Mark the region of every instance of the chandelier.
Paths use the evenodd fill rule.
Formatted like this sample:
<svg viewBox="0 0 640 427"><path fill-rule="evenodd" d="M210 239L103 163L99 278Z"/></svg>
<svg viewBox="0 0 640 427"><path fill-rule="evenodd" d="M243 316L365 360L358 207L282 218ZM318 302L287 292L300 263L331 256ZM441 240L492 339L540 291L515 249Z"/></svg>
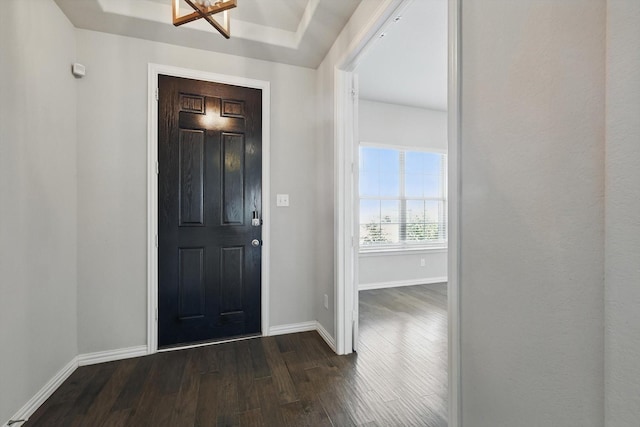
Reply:
<svg viewBox="0 0 640 427"><path fill-rule="evenodd" d="M228 10L237 7L237 0L183 0L195 11L184 16L180 16L180 0L173 0L173 25L178 26L203 18L217 30L226 38L230 39L230 20L228 14ZM222 23L218 22L213 15L222 13Z"/></svg>

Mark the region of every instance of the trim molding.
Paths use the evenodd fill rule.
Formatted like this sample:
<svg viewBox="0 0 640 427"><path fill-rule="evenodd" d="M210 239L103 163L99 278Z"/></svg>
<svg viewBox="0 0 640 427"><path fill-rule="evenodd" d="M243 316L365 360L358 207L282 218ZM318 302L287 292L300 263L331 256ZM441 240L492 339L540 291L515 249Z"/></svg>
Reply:
<svg viewBox="0 0 640 427"><path fill-rule="evenodd" d="M146 345L132 347L98 352L82 354L76 357L78 366L85 366L125 359L144 356L148 354Z"/></svg>
<svg viewBox="0 0 640 427"><path fill-rule="evenodd" d="M461 130L462 110L461 93L462 89L461 78L462 69L461 62L462 0L448 0L448 215L448 242L449 246L448 259L448 391L448 417L449 427L462 427L462 393L461 346L462 340L461 321L462 315L460 289L462 285L461 252L462 235L461 230L461 202L462 198L461 187L463 182L461 160L461 147L462 143Z"/></svg>
<svg viewBox="0 0 640 427"><path fill-rule="evenodd" d="M444 283L448 282L447 277L435 277L433 278L419 279L396 281L378 282L374 283L360 284L358 286L358 291L389 288L433 284L440 283Z"/></svg>
<svg viewBox="0 0 640 427"><path fill-rule="evenodd" d="M27 419L32 416L35 412L60 386L78 367L78 357L75 357L68 363L49 380L32 398L5 423L2 425L5 427L10 420L14 420Z"/></svg>
<svg viewBox="0 0 640 427"><path fill-rule="evenodd" d="M269 331L270 267L270 164L271 108L270 82L266 81L157 64L148 63L147 130L147 355L158 352L157 333L158 279L157 275L158 263L158 252L154 242L158 231L158 177L156 173L156 166L158 158L157 145L158 102L155 100L159 74L253 88L262 90L262 237L261 290L261 334L266 337Z"/></svg>
<svg viewBox="0 0 640 427"><path fill-rule="evenodd" d="M335 340L321 324L317 321L308 321L299 323L274 326L269 329L269 336L283 335L284 334L312 331L317 331L321 338L325 341L332 351L337 353Z"/></svg>
<svg viewBox="0 0 640 427"><path fill-rule="evenodd" d="M308 322L304 322L292 324L288 324L275 326L270 327L268 335L271 336L302 332L312 331L317 329L317 321L310 321Z"/></svg>
<svg viewBox="0 0 640 427"><path fill-rule="evenodd" d="M91 353L81 354L75 357L69 362L48 381L23 407L10 418L10 420L29 419L36 411L71 375L78 367L143 356L147 355L147 345L141 345L132 347ZM9 419L1 427L7 427Z"/></svg>
<svg viewBox="0 0 640 427"><path fill-rule="evenodd" d="M358 273L358 244L353 246L352 237L358 235L356 193L358 176L352 174L352 166L357 160L356 144L359 139L357 135L357 97L350 94L358 89L357 76L354 72L365 51L371 47L377 38L377 32L392 24L394 15L399 14L412 0L384 0L370 18L364 25L335 64L334 71L334 178L334 273L335 302L334 317L337 354L350 354L357 345L358 319L357 279Z"/></svg>
<svg viewBox="0 0 640 427"><path fill-rule="evenodd" d="M401 256L422 255L428 255L440 253L448 253L448 247L435 247L433 248L408 249L378 250L362 250L362 247L358 255L359 258L376 257Z"/></svg>
<svg viewBox="0 0 640 427"><path fill-rule="evenodd" d="M323 326L323 325L316 321L316 329L319 334L334 352L337 353L336 348L336 344L335 340Z"/></svg>

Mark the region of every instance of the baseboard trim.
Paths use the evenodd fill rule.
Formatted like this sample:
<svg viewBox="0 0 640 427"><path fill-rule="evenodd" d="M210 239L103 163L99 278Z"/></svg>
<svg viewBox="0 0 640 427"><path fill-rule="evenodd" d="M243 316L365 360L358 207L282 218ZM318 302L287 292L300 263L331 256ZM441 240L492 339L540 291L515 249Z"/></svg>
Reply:
<svg viewBox="0 0 640 427"><path fill-rule="evenodd" d="M81 354L77 357L78 361L78 366L84 366L131 358L143 356L148 354L146 345L132 347L98 352Z"/></svg>
<svg viewBox="0 0 640 427"><path fill-rule="evenodd" d="M29 419L35 412L60 386L78 367L78 358L75 357L68 363L49 380L28 402L5 423L4 422L3 427L7 427L9 421L14 420Z"/></svg>
<svg viewBox="0 0 640 427"><path fill-rule="evenodd" d="M27 419L32 416L35 412L60 386L79 366L84 366L136 357L147 355L147 345L133 347L92 353L78 355L75 357L57 373L17 412L6 422L1 427L7 427L9 421L16 420Z"/></svg>
<svg viewBox="0 0 640 427"><path fill-rule="evenodd" d="M319 334L331 349L336 353L337 353L335 340L322 325L321 323L316 321L316 329Z"/></svg>
<svg viewBox="0 0 640 427"><path fill-rule="evenodd" d="M332 351L336 352L335 340L318 321L308 321L299 323L274 326L269 328L269 336L283 335L284 334L312 331L317 331L318 333L332 350Z"/></svg>
<svg viewBox="0 0 640 427"><path fill-rule="evenodd" d="M435 277L433 278L420 279L397 281L392 281L361 284L357 287L359 291L366 290L389 288L420 285L430 284L443 283L447 282L448 278L446 277Z"/></svg>
<svg viewBox="0 0 640 427"><path fill-rule="evenodd" d="M292 324L287 324L283 325L273 326L269 328L269 336L281 335L285 334L312 331L316 329L316 321L308 321L308 322L304 322Z"/></svg>
<svg viewBox="0 0 640 427"><path fill-rule="evenodd" d="M28 419L60 386L79 366L85 366L143 356L148 354L146 345L127 348L82 354L75 357L66 365L37 392L24 406L2 425L2 427L7 427L10 420ZM310 321L300 323L276 326L269 328L269 335L280 335L285 334L311 331L316 330L331 349L335 352L336 350L335 340L318 321Z"/></svg>

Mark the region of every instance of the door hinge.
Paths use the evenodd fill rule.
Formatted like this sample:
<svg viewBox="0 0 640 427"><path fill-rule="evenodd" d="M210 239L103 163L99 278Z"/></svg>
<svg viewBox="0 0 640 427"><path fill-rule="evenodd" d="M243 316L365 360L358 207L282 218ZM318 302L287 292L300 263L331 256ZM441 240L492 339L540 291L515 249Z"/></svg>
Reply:
<svg viewBox="0 0 640 427"><path fill-rule="evenodd" d="M159 88L156 88L155 91L155 95L156 101L159 101Z"/></svg>
<svg viewBox="0 0 640 427"><path fill-rule="evenodd" d="M156 248L158 248L158 236L156 233L155 237L154 242Z"/></svg>
<svg viewBox="0 0 640 427"><path fill-rule="evenodd" d="M155 313L155 319L157 323L158 320L158 309L156 306Z"/></svg>
<svg viewBox="0 0 640 427"><path fill-rule="evenodd" d="M355 88L351 88L350 92L351 96L351 97L355 99L357 96L357 92Z"/></svg>
<svg viewBox="0 0 640 427"><path fill-rule="evenodd" d="M155 165L156 174L159 175L159 162L157 161L156 160Z"/></svg>

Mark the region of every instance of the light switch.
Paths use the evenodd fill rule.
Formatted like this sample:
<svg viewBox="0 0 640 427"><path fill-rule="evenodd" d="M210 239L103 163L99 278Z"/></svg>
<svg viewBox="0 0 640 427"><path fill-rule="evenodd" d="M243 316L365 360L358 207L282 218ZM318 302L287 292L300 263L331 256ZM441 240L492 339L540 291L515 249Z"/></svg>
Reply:
<svg viewBox="0 0 640 427"><path fill-rule="evenodd" d="M276 203L277 207L288 207L289 205L289 195L287 194L277 194L276 197Z"/></svg>

